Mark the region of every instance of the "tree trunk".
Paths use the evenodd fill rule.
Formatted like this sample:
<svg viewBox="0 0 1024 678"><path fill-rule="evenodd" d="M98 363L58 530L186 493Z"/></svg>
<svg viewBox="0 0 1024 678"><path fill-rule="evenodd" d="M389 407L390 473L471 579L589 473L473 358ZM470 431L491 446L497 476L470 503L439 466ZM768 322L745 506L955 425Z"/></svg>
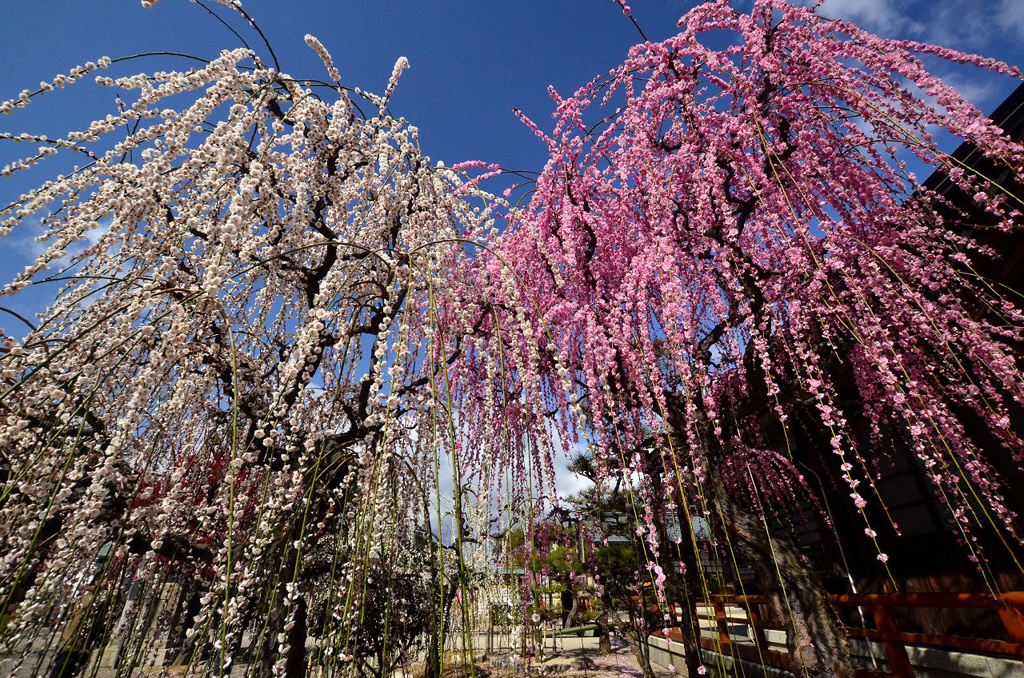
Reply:
<svg viewBox="0 0 1024 678"><path fill-rule="evenodd" d="M790 671L802 678L852 678L854 673L851 663L848 642L819 579L802 561L802 555L790 542L770 534L760 517L745 510L733 501L717 473L710 471L707 480L714 498L715 510L742 560L752 568L760 591L767 598L772 612L786 626Z"/></svg>
<svg viewBox="0 0 1024 678"><path fill-rule="evenodd" d="M283 676L285 678L305 678L307 671L305 648L307 637L307 618L308 608L305 598L300 595L295 603L295 611L293 620L294 624L291 630L287 632L287 641L289 652Z"/></svg>
<svg viewBox="0 0 1024 678"><path fill-rule="evenodd" d="M602 655L611 654L612 650L609 617L612 610L611 602L608 596L601 593L602 589L598 586L594 586L584 583L583 586L600 609L599 613L595 621L597 627L599 643L598 648L598 653Z"/></svg>
<svg viewBox="0 0 1024 678"><path fill-rule="evenodd" d="M424 678L439 678L441 673L441 666L439 650L439 634L434 627L430 633L429 644L424 670Z"/></svg>
<svg viewBox="0 0 1024 678"><path fill-rule="evenodd" d="M260 678L272 678L274 666L278 659L279 644L278 639L280 634L285 633L284 644L288 651L285 660L282 678L302 678L306 675L305 646L307 632L305 600L301 596L297 599L292 628L286 632L285 627L289 623L290 611L283 606L284 594L283 585L275 597L275 604L268 618L267 627L259 657L259 664L254 675Z"/></svg>
<svg viewBox="0 0 1024 678"><path fill-rule="evenodd" d="M197 643L201 642L202 634L194 632L190 639L186 633L186 629L194 628L194 619L201 611L201 600L205 589L197 582L186 582L185 586L191 587L189 591L183 596L186 602L181 616L180 627L177 633L180 637L179 650L171 665L188 664L196 650Z"/></svg>
<svg viewBox="0 0 1024 678"><path fill-rule="evenodd" d="M458 588L450 584L445 589L443 599L439 600L439 609L440 618L434 615L431 616L430 643L424 670L424 678L440 678L442 671L442 659L443 647L441 647L442 641L449 628L451 606ZM436 598L442 598L435 583ZM434 570L439 577L443 577L438 568Z"/></svg>
<svg viewBox="0 0 1024 678"><path fill-rule="evenodd" d="M647 640L647 633L645 630L637 631L634 623L634 628L630 629L624 634L631 649L643 673L644 678L655 678L653 670L650 661L650 649Z"/></svg>
<svg viewBox="0 0 1024 678"><path fill-rule="evenodd" d="M609 621L608 622L609 613L608 609L604 608L595 621L598 628L598 633L599 641L598 650L599 654L604 655L611 654L612 650Z"/></svg>
<svg viewBox="0 0 1024 678"><path fill-rule="evenodd" d="M702 586L699 569L701 565L695 545L695 539L692 534L693 525L685 525L690 517L681 506L677 514L683 535L681 535L680 552L684 568L683 578L684 582L683 601L684 616L679 622L688 678L699 678L700 674L698 670L702 664L700 643L700 630L697 622L696 608Z"/></svg>
<svg viewBox="0 0 1024 678"><path fill-rule="evenodd" d="M660 520L656 525L660 546L659 553L659 563L667 577L664 591L666 611L680 630L688 675L692 678L700 678L699 668L702 664L699 645L700 631L696 616L696 606L702 592L703 586L700 574L700 563L688 513L682 503L686 499L676 495L677 517L681 533L678 556L682 566L682 587L677 576L668 530L668 520ZM653 511L656 515L669 516L663 489L664 475L655 474L651 477L654 501ZM678 603L685 613L681 619L676 618L675 607ZM667 621L662 626L671 626Z"/></svg>
<svg viewBox="0 0 1024 678"><path fill-rule="evenodd" d="M254 674L258 678L272 678L274 666L278 659L279 637L284 633L284 644L288 651L285 660L282 678L304 678L306 674L305 647L307 635L307 604L301 593L296 599L294 613L285 606L287 595L288 575L294 571L298 556L296 549L288 542L287 555L280 570L281 576L276 592L271 598L267 625L259 655L258 665ZM292 622L291 628L286 631L288 623Z"/></svg>

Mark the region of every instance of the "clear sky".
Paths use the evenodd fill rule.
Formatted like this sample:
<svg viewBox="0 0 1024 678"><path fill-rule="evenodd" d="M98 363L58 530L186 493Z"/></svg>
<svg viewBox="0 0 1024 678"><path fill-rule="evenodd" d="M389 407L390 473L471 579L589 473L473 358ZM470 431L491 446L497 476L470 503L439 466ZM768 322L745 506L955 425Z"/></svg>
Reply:
<svg viewBox="0 0 1024 678"><path fill-rule="evenodd" d="M316 35L332 54L346 85L382 93L397 57L405 56L411 61L392 100L391 110L421 128L420 143L432 158L449 164L476 158L514 169L540 170L545 160L545 146L511 114L515 106L546 128L553 106L546 89L549 84L565 94L620 63L640 35L612 0L243 0L271 42L285 72L297 77L324 78L324 66L302 40L306 32ZM0 9L0 101L103 54L114 58L141 52L174 51L209 57L239 45L238 39L198 5L184 0L165 0L148 10L137 0L1 0ZM827 0L822 13L847 19L885 36L933 42L1024 66L1024 0ZM63 134L113 110L111 90L82 82L0 119L0 132ZM651 40L662 40L676 32L676 22L697 0L631 0L633 14ZM964 69L943 68L937 71L983 110L991 111L1017 84ZM5 282L24 266L37 246L24 230L0 242L0 278ZM51 176L45 165L15 180L0 178L0 203L6 205L24 191ZM121 74L189 66L185 62L135 61L116 71ZM40 297L30 294L0 303L29 313L39 310ZM255 47L259 38L223 7L209 0L209 6L217 9ZM0 139L0 167L26 148ZM0 327L15 328L9 317L0 319ZM751 0L737 0L737 6L746 7Z"/></svg>
<svg viewBox="0 0 1024 678"><path fill-rule="evenodd" d="M553 106L545 90L549 84L565 94L620 62L639 36L613 0L244 0L244 5L267 34L286 72L298 77L324 77L322 64L302 40L305 33L314 33L332 53L346 84L382 92L396 58L405 55L411 62L392 101L391 109L421 127L421 142L428 154L447 163L476 158L518 169L539 169L544 160L544 147L511 113L517 106L544 127ZM149 10L136 0L2 0L0 14L0 99L9 98L68 68L103 55L117 57L144 51L178 51L209 57L238 44L238 39L196 4L182 0L164 0ZM917 39L983 53L1024 67L1024 0L827 0L824 13L853 20L884 35ZM52 101L0 118L0 131L60 131L90 112L108 112L112 91L103 89L94 100L91 84L83 83L72 90L57 92ZM677 21L697 0L632 0L633 13L651 40L664 39L675 32ZM959 72L944 74L984 111L992 108L1014 87L1013 83ZM168 63L129 62L124 72L170 67ZM0 181L0 200L25 190ZM247 40L257 37L235 20L231 22ZM210 0L209 5L228 17L230 11Z"/></svg>

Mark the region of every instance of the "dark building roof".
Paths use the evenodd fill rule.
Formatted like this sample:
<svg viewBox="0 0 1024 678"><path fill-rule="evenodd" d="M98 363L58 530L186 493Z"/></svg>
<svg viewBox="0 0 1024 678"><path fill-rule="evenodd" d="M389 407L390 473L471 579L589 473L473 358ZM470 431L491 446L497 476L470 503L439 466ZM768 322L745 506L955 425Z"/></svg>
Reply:
<svg viewBox="0 0 1024 678"><path fill-rule="evenodd" d="M951 203L946 207L940 207L939 211L955 228L971 236L980 244L992 248L1000 257L995 260L985 257L975 257L972 263L984 277L1007 286L1017 293L1024 293L1024 236L1019 228L1011 233L988 227L996 225L994 218L949 179L943 171L935 171L924 181L924 187L937 192ZM1001 187L1016 197L1020 204L1024 206L1024 188L1019 177L1010 168L998 165L982 155L974 145L965 141L950 155L980 177L990 181L997 189ZM1024 84L1020 84L990 115L990 119L1015 141L1024 141Z"/></svg>

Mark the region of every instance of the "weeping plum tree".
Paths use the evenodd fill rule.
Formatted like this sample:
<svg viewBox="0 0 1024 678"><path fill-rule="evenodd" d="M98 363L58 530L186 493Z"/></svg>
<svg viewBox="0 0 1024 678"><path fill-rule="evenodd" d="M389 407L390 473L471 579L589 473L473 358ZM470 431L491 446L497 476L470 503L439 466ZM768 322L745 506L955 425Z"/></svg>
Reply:
<svg viewBox="0 0 1024 678"><path fill-rule="evenodd" d="M924 66L926 56L1021 78L1018 68L925 44L883 39L783 0L757 0L748 14L717 0L690 11L675 38L635 46L622 66L564 98L551 90L557 109L554 131L546 132L524 118L551 151L527 208L513 213L498 256L478 262L496 308L492 336L519 337L526 358L502 363L525 384L541 385L515 405L532 407L532 417L561 422L565 441L578 426L589 435L599 478L642 479L632 497L649 550L649 577L660 587L669 563L682 561L705 594L709 586L696 566L693 517L708 519L723 557L748 564L778 619L785 619L791 668L799 676L852 676L847 644L820 584L791 543L768 530L766 511L791 506L805 490L795 462L809 453L836 467L869 541L889 527L869 521L875 464L908 449L920 462L982 575L987 571L977 532L991 529L1014 554L1020 551L1021 533L991 462L999 455L1020 463L1024 449L1009 415L1023 400L1021 307L975 273L972 262L997 255L981 246L947 217L956 210L922 183L912 169L940 170L992 217L993 229L1012 230L1021 217L1019 198L937 148L932 135L937 128L973 144L983 156L1019 179L1024 168L1024 151ZM673 505L684 527L682 539L669 540L663 526ZM816 444L797 450L792 442L797 431ZM781 435L771 440L763 424L781 423ZM839 394L844 373L857 395ZM691 676L700 667L694 650L689 657ZM990 439L978 441L977 421Z"/></svg>
<svg viewBox="0 0 1024 678"><path fill-rule="evenodd" d="M27 156L2 168L3 175L27 172L57 156L77 154L80 163L0 211L2 236L29 231L47 244L43 254L3 289L10 295L30 286L54 289L54 303L30 327L3 331L0 364L0 617L4 618L2 670L45 670L45 639L83 609L111 611L97 623L108 638L115 629L126 636L121 671L140 660L153 632L123 621L125 584L133 580L159 593L172 583L193 594L179 622L187 637L182 661L198 673L219 675L235 661L247 634L245 661L254 675L306 676L306 636L318 639L317 665L334 673L385 670L422 630L436 640L448 623L422 601L433 597L429 572L459 587L462 550L415 555L430 539L427 495L410 487L435 487L439 455L458 455L445 367L461 353L460 337L438 330L442 308L453 308L466 233L486 243L490 218L486 200L474 207L462 176L421 155L416 128L390 114L387 104L407 60L399 59L383 96L350 97L324 46L306 36L326 65L327 81L299 81L281 72L271 50L233 49L185 70L108 77L106 56L0 105L2 113L20 117L37 99L87 76L116 92L118 111L62 138L4 135L33 147Z"/></svg>
<svg viewBox="0 0 1024 678"><path fill-rule="evenodd" d="M870 540L883 526L868 521L873 463L907 449L917 456L982 569L986 559L973 537L986 525L1015 550L1021 537L989 460L997 453L1021 461L1022 445L1008 418L1024 396L1020 359L1022 311L970 268L986 252L939 213L943 198L923 188L906 161L941 170L1008 231L1020 214L1015 198L936 148L930 130L944 128L1020 177L1024 152L921 64L926 55L1019 76L1017 69L935 47L885 40L779 0L757 0L748 15L716 0L688 13L676 38L636 46L622 66L557 103L557 126L543 138L552 153L530 203L496 239L489 197L474 208L475 184L421 156L415 129L386 109L405 60L400 60L383 97L366 95L371 115L362 114L322 45L307 39L324 60L329 82L297 81L251 49L232 50L189 70L96 79L118 92L118 111L62 138L20 135L39 149L1 169L3 175L32 171L65 154L87 159L1 210L0 235L27 231L38 217L48 249L4 290L59 283L53 305L26 331L4 331L0 365L0 594L5 670L34 657L51 629L96 609L100 634L124 633L127 657L141 657L150 632L124 615L123 584L133 578L154 590L173 582L195 594L182 622L192 671L216 675L242 657L256 675L383 671L409 639L389 640L406 623L431 637L430 657L439 662L453 585L466 583L462 492L456 493L449 544L426 561L408 554L433 536L426 487L440 504L439 469L451 469L453 488L479 484L475 508L530 506L554 484L552 455L588 436L599 484L622 480L655 592L681 562L691 598L708 590L692 529L673 538L665 518L706 519L720 549L751 565L777 616L787 620L791 666L799 676L852 675L847 648L820 586L790 544L767 529L766 514L804 491L794 462L813 452L833 459ZM0 113L18 116L38 98L112 64L103 58L0 105ZM862 414L855 415L836 383L849 373ZM789 444L798 429L821 444L807 450ZM416 597L435 607L427 620L409 606ZM307 636L316 638L315 667L305 665ZM782 440L769 439L761 424L781 422ZM711 49L711 34L732 38L729 47ZM607 104L609 115L593 124L595 102ZM978 444L977 421L993 440Z"/></svg>

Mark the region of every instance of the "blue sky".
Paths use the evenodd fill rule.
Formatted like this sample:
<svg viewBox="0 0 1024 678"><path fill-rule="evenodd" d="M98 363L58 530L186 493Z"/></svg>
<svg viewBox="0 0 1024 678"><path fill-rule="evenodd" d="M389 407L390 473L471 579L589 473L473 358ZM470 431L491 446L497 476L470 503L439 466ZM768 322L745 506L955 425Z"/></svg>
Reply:
<svg viewBox="0 0 1024 678"><path fill-rule="evenodd" d="M314 33L332 53L346 84L382 92L397 56L407 56L411 63L392 101L392 110L420 127L422 144L428 154L447 163L476 158L518 169L539 169L544 160L544 147L511 113L517 106L544 126L553 107L546 90L549 84L565 94L620 62L639 35L612 0L382 0L375 2L292 0L245 0L244 6L255 17L279 55L284 70L295 76L323 77L323 66L303 42L304 33ZM147 10L136 0L4 0L0 15L0 99L6 99L77 64L105 55L116 57L144 51L180 51L209 57L239 41L199 6L185 0L165 0ZM853 20L883 35L930 41L1024 65L1024 0L826 0L824 13ZM110 90L96 91L88 82L0 120L0 131L63 131L69 123L85 122L89 113L103 115L110 109ZM693 0L632 0L633 13L651 39L664 39L675 32L678 18L697 3ZM1014 87L1012 82L961 72L944 73L984 110L990 110ZM168 63L137 61L128 66L132 71L170 67ZM0 200L25 189L0 182ZM232 21L247 40L255 34ZM225 15L230 13L210 0Z"/></svg>

